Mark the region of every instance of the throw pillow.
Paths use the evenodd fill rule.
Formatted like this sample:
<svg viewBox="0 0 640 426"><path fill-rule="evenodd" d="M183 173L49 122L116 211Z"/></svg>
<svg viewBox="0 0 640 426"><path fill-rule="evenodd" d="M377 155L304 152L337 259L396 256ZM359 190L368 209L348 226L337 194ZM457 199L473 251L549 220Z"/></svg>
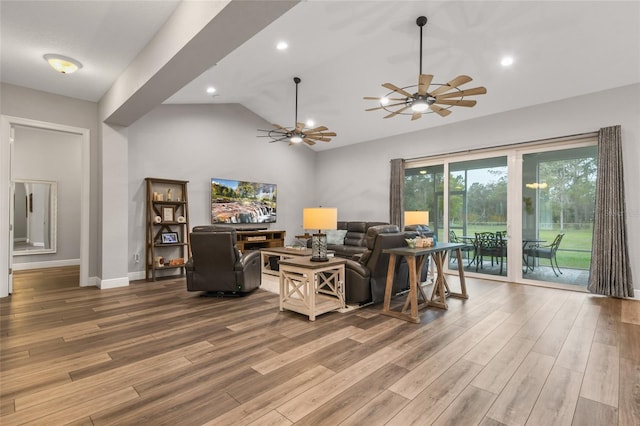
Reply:
<svg viewBox="0 0 640 426"><path fill-rule="evenodd" d="M334 245L343 245L345 236L346 236L347 230L327 230L325 232L327 236L327 244Z"/></svg>

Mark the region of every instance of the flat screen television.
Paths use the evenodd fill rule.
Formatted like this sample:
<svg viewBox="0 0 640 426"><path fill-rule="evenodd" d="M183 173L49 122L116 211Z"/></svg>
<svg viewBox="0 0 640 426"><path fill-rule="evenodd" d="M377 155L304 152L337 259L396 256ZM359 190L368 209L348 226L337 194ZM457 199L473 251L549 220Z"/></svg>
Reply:
<svg viewBox="0 0 640 426"><path fill-rule="evenodd" d="M211 178L211 224L223 223L228 224L243 224L272 223L276 222L276 207L277 185L273 184L224 179Z"/></svg>

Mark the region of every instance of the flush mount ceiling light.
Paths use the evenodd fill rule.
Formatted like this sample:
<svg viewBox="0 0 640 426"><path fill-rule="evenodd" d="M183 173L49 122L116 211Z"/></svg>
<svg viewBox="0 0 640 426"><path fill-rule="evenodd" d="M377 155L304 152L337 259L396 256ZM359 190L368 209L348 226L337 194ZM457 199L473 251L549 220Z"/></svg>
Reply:
<svg viewBox="0 0 640 426"><path fill-rule="evenodd" d="M303 142L310 146L315 144L317 141L330 142L332 137L336 136L336 132L327 132L328 128L324 126L320 126L315 128L305 130L305 123L298 122L298 86L301 81L300 77L294 77L293 80L296 86L295 97L295 126L292 130L277 124L272 125L276 128L272 130L264 130L258 129L259 131L268 133L265 135L260 135L257 137L268 137L272 139L269 143L276 142L289 142L289 145L295 144Z"/></svg>
<svg viewBox="0 0 640 426"><path fill-rule="evenodd" d="M434 112L443 117L451 113L450 109L454 106L473 107L477 101L464 98L468 96L485 94L487 89L483 87L461 90L458 87L473 80L469 76L461 75L444 84L432 83L433 75L422 73L422 38L423 28L427 22L427 17L421 16L417 18L416 23L420 29L420 45L418 85L399 87L389 83L382 84L382 86L392 91L381 97L364 97L365 100L376 100L380 106L365 110L370 111L382 109L390 113L383 118L389 118L398 115L411 115L413 120L421 118L423 114ZM412 93L417 88L416 92Z"/></svg>
<svg viewBox="0 0 640 426"><path fill-rule="evenodd" d="M82 68L82 64L78 61L72 58L61 55L53 54L45 54L43 57L50 65L53 69L63 74L70 74Z"/></svg>

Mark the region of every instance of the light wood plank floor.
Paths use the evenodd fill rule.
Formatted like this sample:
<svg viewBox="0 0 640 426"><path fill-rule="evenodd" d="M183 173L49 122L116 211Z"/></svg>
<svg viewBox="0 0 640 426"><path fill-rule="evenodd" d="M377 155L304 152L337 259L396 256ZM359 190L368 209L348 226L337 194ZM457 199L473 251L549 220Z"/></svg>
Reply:
<svg viewBox="0 0 640 426"><path fill-rule="evenodd" d="M380 315L380 306L371 306L345 313L332 312L319 316L315 323L294 312L279 312L277 295L261 289L243 298L226 299L201 297L186 291L184 279L132 283L126 288L103 290L77 287L77 267L17 273L14 295L0 300L1 323L0 425L37 424L116 425L430 425L640 425L640 303L559 290L468 279L470 300L449 299L449 311L428 309L419 325Z"/></svg>

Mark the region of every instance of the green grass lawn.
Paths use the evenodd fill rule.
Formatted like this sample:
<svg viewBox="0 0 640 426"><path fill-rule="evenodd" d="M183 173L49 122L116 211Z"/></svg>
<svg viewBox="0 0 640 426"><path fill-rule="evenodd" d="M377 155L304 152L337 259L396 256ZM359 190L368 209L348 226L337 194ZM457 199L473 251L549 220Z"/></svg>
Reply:
<svg viewBox="0 0 640 426"><path fill-rule="evenodd" d="M558 265L562 268L589 269L591 257L592 237L592 226L576 229L569 227L560 232L559 227L549 230L540 230L539 235L539 239L546 241L540 245L551 243L559 232L565 233L557 254ZM470 236L474 236L476 232L489 232L504 231L507 225L501 225L489 224L485 225L479 224L468 225L466 234ZM439 230L438 241L446 241L449 239L443 237L442 230ZM462 232L458 229L454 229L457 235L461 236Z"/></svg>

